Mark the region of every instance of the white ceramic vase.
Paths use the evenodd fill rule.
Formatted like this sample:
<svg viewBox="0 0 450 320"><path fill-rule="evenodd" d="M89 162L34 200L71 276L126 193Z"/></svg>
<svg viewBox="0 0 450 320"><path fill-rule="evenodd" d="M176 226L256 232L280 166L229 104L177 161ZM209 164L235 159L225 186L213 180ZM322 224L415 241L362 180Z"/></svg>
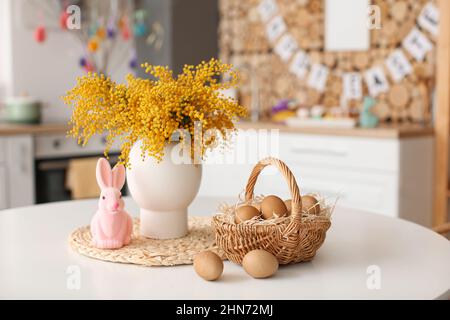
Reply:
<svg viewBox="0 0 450 320"><path fill-rule="evenodd" d="M185 154L183 158L179 156L180 145L172 143L165 147L163 159L158 163L154 158L146 156L142 161L141 141L137 141L131 149L129 159L132 168L127 170L127 184L132 197L137 203L140 208L140 234L148 238L161 239L179 238L185 236L188 231L188 207L197 194L201 182L202 168L200 164L193 165L190 161L190 156Z"/></svg>

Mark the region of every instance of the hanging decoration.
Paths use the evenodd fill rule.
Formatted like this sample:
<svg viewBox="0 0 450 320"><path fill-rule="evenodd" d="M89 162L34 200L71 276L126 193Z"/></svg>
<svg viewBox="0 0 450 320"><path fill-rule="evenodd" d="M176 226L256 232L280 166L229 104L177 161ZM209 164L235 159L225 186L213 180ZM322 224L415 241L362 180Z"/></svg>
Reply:
<svg viewBox="0 0 450 320"><path fill-rule="evenodd" d="M120 29L121 29L121 33L123 40L128 41L130 38L132 34L131 33L130 27L128 22L128 18L127 16L123 16L119 25Z"/></svg>
<svg viewBox="0 0 450 320"><path fill-rule="evenodd" d="M44 21L43 17L42 10L39 10L38 13L38 20L40 21L34 32L34 38L37 43L43 43L46 39L47 35L46 34L46 29L44 25Z"/></svg>
<svg viewBox="0 0 450 320"><path fill-rule="evenodd" d="M263 22L268 22L268 20L274 16L278 11L278 7L275 0L265 0L263 2L262 0L258 7L259 13Z"/></svg>
<svg viewBox="0 0 450 320"><path fill-rule="evenodd" d="M305 106L321 104L328 108L339 106L346 108L348 104L362 108L362 98L367 94L378 100L373 112L379 112L380 119L401 120L431 120L429 109L421 114L415 109L420 101L429 100L434 84L432 78L434 66L432 56L439 23L439 12L434 0L402 0L389 3L385 1L375 0L371 3L380 7L382 28L371 32L371 42L375 47L366 52L326 52L323 47L323 0L297 1L275 0L262 0L253 8L242 5L240 10L247 19L248 29L243 29L246 25L239 19L231 1L223 0L221 10L220 40L221 58L237 65L248 63L249 59L259 66L258 72L265 74L266 70L274 70L278 77L270 76L274 88L267 93L269 99L261 99L275 104L275 99L296 98ZM413 82L422 88L419 93L408 92ZM394 97L393 91L409 97L400 99ZM278 65L285 65L284 69L292 75L282 74ZM279 58L272 60L271 51ZM402 106L394 110L388 110L396 106ZM257 30L259 23L263 32ZM275 93L276 97L269 97Z"/></svg>
<svg viewBox="0 0 450 320"><path fill-rule="evenodd" d="M276 46L275 47L275 51L280 57L283 61L287 62L292 56L295 53L298 48L297 44L295 40L292 35L289 34L285 34L278 42Z"/></svg>
<svg viewBox="0 0 450 320"><path fill-rule="evenodd" d="M404 48L418 61L423 61L427 52L432 50L433 46L430 40L422 33L416 28L413 28L407 36L402 43Z"/></svg>
<svg viewBox="0 0 450 320"><path fill-rule="evenodd" d="M304 79L308 71L309 63L309 58L307 54L303 50L299 50L294 57L289 70L294 74L300 79Z"/></svg>
<svg viewBox="0 0 450 320"><path fill-rule="evenodd" d="M372 97L377 97L379 94L387 92L389 89L389 84L385 76L385 74L382 67L380 66L375 66L365 71L364 75L368 88L369 92Z"/></svg>
<svg viewBox="0 0 450 320"><path fill-rule="evenodd" d="M434 36L437 36L438 32L439 16L439 12L436 6L432 3L427 3L424 7L421 13L418 18L418 22L421 27L425 30L429 32Z"/></svg>
<svg viewBox="0 0 450 320"><path fill-rule="evenodd" d="M293 62L294 67L295 65L305 66L303 62L308 59L305 55L303 50L299 49L296 39L292 35L287 28L283 18L278 13L278 6L275 0L262 0L258 8L262 19L266 23L266 31L269 42L272 43L280 37L279 41L275 43L274 51L278 54L283 61L287 62L298 49L301 56L296 58L301 60ZM404 48L418 61L422 61L428 51L432 50L433 46L430 40L422 33L417 28L413 28L402 42ZM389 85L383 70L380 66L376 66L362 73L364 73L367 84L370 94L374 97L389 90ZM397 82L406 75L411 72L409 62L404 56L402 52L398 49L395 54L386 59L386 63L391 72L395 69L393 76ZM311 88L315 89L320 92L324 91L328 74L331 71L324 65L314 64L311 69L307 84ZM422 25L435 34L435 28L437 28L438 18L438 11L432 3L427 3L418 19ZM344 75L344 86L348 91L344 91L344 96L350 99L360 99L362 96L362 90L358 88L357 80L361 77L355 73L348 73ZM290 70L302 80L304 77L304 68L291 67ZM399 67L404 67L402 75L400 70L395 68L394 64Z"/></svg>
<svg viewBox="0 0 450 320"><path fill-rule="evenodd" d="M129 67L132 69L136 69L138 66L138 61L137 57L136 50L133 49L132 51L131 58L129 62Z"/></svg>
<svg viewBox="0 0 450 320"><path fill-rule="evenodd" d="M146 44L153 46L156 50L160 50L162 47L164 40L164 29L160 23L155 21L152 25L151 30L146 40Z"/></svg>
<svg viewBox="0 0 450 320"><path fill-rule="evenodd" d="M142 9L136 11L134 15L135 21L133 28L134 35L137 37L142 37L146 36L148 32L148 28L145 22L146 15L146 11Z"/></svg>
<svg viewBox="0 0 450 320"><path fill-rule="evenodd" d="M391 75L391 78L397 83L401 81L406 76L413 72L412 66L402 50L398 49L390 54L386 60L386 65Z"/></svg>
<svg viewBox="0 0 450 320"><path fill-rule="evenodd" d="M319 64L313 64L311 68L311 71L308 80L307 84L308 82L309 87L313 88L320 92L323 92L325 88L326 83L329 71L329 70L326 66Z"/></svg>
<svg viewBox="0 0 450 320"><path fill-rule="evenodd" d="M67 11L66 10L62 10L60 14L59 19L60 28L63 30L66 30L67 28L67 22L69 18L69 15Z"/></svg>
<svg viewBox="0 0 450 320"><path fill-rule="evenodd" d="M279 14L278 16L273 19L267 24L266 29L267 36L270 42L273 42L279 38L282 34L286 32L287 28L287 27L283 19Z"/></svg>

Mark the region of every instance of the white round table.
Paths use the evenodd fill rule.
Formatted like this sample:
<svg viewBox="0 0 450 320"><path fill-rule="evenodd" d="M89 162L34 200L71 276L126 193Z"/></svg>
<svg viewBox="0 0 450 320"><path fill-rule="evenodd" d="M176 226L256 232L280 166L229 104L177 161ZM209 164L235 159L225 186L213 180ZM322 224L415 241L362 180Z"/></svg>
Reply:
<svg viewBox="0 0 450 320"><path fill-rule="evenodd" d="M105 262L82 256L72 251L67 242L68 234L77 227L88 224L97 207L97 200L64 202L0 211L0 298L5 299L223 299L425 299L448 298L450 285L450 241L426 228L406 221L344 208L336 208L326 241L312 262L282 266L273 278L258 280L249 277L241 267L229 261L225 262L224 273L220 281L208 282L198 277L191 266L161 267L146 267ZM231 199L197 198L191 206L190 215L212 215L220 201ZM126 208L134 215L138 210L132 199L126 199Z"/></svg>

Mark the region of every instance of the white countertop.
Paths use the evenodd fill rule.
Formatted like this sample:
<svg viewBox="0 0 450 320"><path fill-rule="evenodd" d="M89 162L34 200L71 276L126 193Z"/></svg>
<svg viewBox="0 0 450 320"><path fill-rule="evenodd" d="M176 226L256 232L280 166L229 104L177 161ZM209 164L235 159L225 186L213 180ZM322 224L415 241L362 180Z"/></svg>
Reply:
<svg viewBox="0 0 450 320"><path fill-rule="evenodd" d="M343 208L337 208L326 241L312 262L282 266L273 278L258 280L249 277L239 265L225 261L224 274L218 282L207 282L198 277L191 266L163 267L146 267L105 262L82 256L72 251L68 245L67 239L70 232L78 226L88 224L96 208L97 200L57 203L0 211L0 299L26 298L51 299L353 299L429 299L447 297L450 286L450 241L427 229L415 224L401 220ZM222 199L200 198L195 200L190 209L191 215L211 215ZM366 269L373 264L380 272L381 289L369 289L366 283L372 279ZM133 214L137 214L137 207L131 199L127 199L127 209ZM70 286L78 269L80 273L79 289Z"/></svg>

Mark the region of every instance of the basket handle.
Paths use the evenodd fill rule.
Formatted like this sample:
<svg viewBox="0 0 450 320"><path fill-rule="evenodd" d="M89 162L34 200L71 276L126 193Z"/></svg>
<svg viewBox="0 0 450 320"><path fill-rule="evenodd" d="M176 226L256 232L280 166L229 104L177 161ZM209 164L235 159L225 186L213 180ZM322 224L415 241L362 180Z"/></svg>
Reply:
<svg viewBox="0 0 450 320"><path fill-rule="evenodd" d="M253 197L254 189L257 179L263 168L269 165L275 166L283 175L288 184L290 191L292 199L292 210L291 215L295 216L295 218L301 221L301 217L302 203L299 188L296 181L294 176L286 164L282 161L276 158L272 157L268 157L261 160L256 164L251 173L248 179L245 191L245 197L246 201L250 201Z"/></svg>

